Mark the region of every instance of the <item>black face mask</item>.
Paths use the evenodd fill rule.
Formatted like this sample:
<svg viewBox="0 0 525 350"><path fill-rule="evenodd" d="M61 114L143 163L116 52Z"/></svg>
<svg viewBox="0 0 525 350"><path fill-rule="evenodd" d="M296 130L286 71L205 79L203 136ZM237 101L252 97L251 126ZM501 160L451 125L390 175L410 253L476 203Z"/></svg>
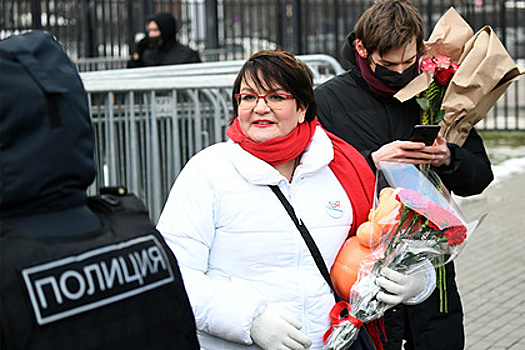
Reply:
<svg viewBox="0 0 525 350"><path fill-rule="evenodd" d="M158 36L160 37L149 37L150 48L151 47L154 49L160 49L163 43L163 41L162 37Z"/></svg>
<svg viewBox="0 0 525 350"><path fill-rule="evenodd" d="M376 63L374 75L392 89L399 90L409 83L416 75L416 62L401 73L396 72Z"/></svg>

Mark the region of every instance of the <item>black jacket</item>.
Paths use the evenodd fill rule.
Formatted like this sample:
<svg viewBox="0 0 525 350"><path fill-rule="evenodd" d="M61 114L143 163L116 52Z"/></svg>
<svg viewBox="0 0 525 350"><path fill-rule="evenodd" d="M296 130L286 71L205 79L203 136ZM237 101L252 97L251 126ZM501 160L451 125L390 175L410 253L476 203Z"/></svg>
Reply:
<svg viewBox="0 0 525 350"><path fill-rule="evenodd" d="M395 140L408 140L414 125L419 124L420 118L420 107L413 99L403 103L392 97L382 97L372 92L363 78L360 71L355 64L355 50L351 44L352 38L349 36L343 49L347 58L352 64L350 70L322 84L315 90L318 118L321 124L329 131L337 135L360 151L368 161L373 170L376 170L370 155L382 146ZM452 153L452 161L450 165L439 167L434 169L439 175L448 189L457 195L468 196L481 193L490 183L493 179L491 165L485 150L482 139L476 131L472 129L466 141L462 147L449 143L448 145Z"/></svg>
<svg viewBox="0 0 525 350"><path fill-rule="evenodd" d="M376 169L370 154L382 146L395 140L408 140L414 125L419 124L420 118L420 108L414 99L402 103L392 97L383 97L373 93L368 86L355 62L355 48L353 44L355 37L352 33L347 39L342 51L351 64L350 70L320 85L315 91L319 121L328 130L352 145L364 155L374 171ZM401 349L402 340L406 339L411 344L416 343L416 349L454 350L463 349L464 343L463 318L461 303L455 280L454 265L451 263L446 266L446 282L448 302L448 313L440 313L439 308L440 299L438 287L427 300L420 304L412 306L400 305L386 312L384 320L388 342L384 342L385 350ZM491 166L481 138L473 128L462 148L455 144L448 144L452 154L452 163L448 166L442 166L434 169L450 191L462 197L481 193L493 179Z"/></svg>
<svg viewBox="0 0 525 350"><path fill-rule="evenodd" d="M169 13L159 13L149 17L145 22L155 21L157 24L161 33L161 37L162 43L157 47L147 35L137 43L136 53L140 56L137 60L133 59L128 62L128 68L178 64L189 63L197 63L201 62L199 54L187 46L183 45L178 42L176 37L177 33L177 23L175 18Z"/></svg>

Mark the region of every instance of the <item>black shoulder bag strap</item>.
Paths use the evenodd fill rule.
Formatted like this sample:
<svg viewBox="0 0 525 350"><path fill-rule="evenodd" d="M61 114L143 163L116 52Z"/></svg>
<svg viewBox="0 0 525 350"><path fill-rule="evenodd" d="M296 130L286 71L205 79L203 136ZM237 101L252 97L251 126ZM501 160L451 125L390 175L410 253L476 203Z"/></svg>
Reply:
<svg viewBox="0 0 525 350"><path fill-rule="evenodd" d="M302 221L303 220L298 219L293 208L280 189L277 185L268 185L281 202L301 234L321 274L331 289L333 291L336 303L342 300L335 291L330 278L329 272L320 252L315 242L312 237L307 228Z"/></svg>

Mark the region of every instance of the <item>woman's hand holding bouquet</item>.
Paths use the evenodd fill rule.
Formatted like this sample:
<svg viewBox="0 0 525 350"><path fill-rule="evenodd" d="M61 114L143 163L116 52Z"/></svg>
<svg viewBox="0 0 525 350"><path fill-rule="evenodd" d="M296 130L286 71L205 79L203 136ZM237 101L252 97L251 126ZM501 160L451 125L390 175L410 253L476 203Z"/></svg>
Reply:
<svg viewBox="0 0 525 350"><path fill-rule="evenodd" d="M349 301L337 303L331 313L332 326L325 335L326 349L348 349L356 338L362 324L380 318L388 308L399 303L413 304L421 302L429 296L435 287L435 267L445 264L457 256L476 227L478 222L467 225L463 216L442 185L436 186L435 181L440 179L429 171L422 172L412 164L381 162L381 170L390 186L382 189L379 193L377 205L371 210L368 221L360 226L355 237L349 238L342 248L331 270L331 274L336 292L344 299ZM340 317L341 313L347 306L350 314L346 317Z"/></svg>

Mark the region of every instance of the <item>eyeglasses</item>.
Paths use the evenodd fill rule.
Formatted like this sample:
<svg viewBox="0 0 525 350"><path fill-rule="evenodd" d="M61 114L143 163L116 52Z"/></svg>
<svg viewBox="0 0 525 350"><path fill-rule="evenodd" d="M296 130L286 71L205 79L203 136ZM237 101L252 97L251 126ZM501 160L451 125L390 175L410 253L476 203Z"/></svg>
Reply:
<svg viewBox="0 0 525 350"><path fill-rule="evenodd" d="M244 110L251 110L257 106L259 99L263 99L268 107L274 110L284 109L286 101L295 98L290 94L279 94L271 93L266 95L244 94L238 94L234 95L234 96L238 103L240 108Z"/></svg>

